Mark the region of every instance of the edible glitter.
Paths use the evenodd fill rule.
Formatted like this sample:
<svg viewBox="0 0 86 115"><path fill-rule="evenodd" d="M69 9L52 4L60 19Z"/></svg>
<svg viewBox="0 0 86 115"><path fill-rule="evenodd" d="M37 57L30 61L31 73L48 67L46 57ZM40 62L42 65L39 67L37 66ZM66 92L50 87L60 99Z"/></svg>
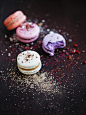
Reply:
<svg viewBox="0 0 86 115"><path fill-rule="evenodd" d="M51 29L47 29L47 32L51 31L49 30Z"/></svg>
<svg viewBox="0 0 86 115"><path fill-rule="evenodd" d="M5 35L5 38L7 38L7 35Z"/></svg>
<svg viewBox="0 0 86 115"><path fill-rule="evenodd" d="M26 28L24 27L26 26L22 26L22 29Z"/></svg>
<svg viewBox="0 0 86 115"><path fill-rule="evenodd" d="M62 27L60 27L55 25L56 29L52 29L45 23L42 21L37 23L39 24L41 30L39 38L35 41L31 43L23 43L16 41L16 43L12 41L14 41L13 36L8 37L10 38L11 37L12 44L9 44L9 41L6 41L8 39L5 39L5 44L9 46L7 47L4 46L2 52L1 50L1 55L6 62L7 66L6 68L4 64L1 68L1 72L2 70L3 72L0 73L2 78L1 80L4 81L4 86L5 84L8 88L9 86L9 92L11 92L9 96L9 100L10 98L11 100L12 96L16 97L15 99L19 97L18 93L19 94L21 91L21 95L20 102L15 102L14 105L18 107L21 107L21 104L25 110L25 107L26 109L25 102L32 104L33 101L36 102L37 106L36 104L37 108L39 104L40 108L41 107L47 110L49 110L49 114L51 114L51 110L52 112L53 108L56 109L58 114L62 113L65 111L71 109L65 105L68 105L69 107L69 99L71 103L70 106L73 106L72 103L75 104L79 103L78 102L74 96L74 93L76 93L77 86L78 86L80 82L82 87L86 86L84 85L85 83L82 84L82 81L79 81L79 78L84 80L85 76L83 72L85 70L86 62L84 58L83 56L82 58L82 53L78 53L77 51L81 52L83 51L84 56L85 54L85 46L83 46L83 50L79 48L79 44L77 47L74 47L74 43L72 46L73 39L71 34L71 32L69 36L69 32L65 31L65 27L63 25L62 29L58 29ZM18 53L25 50L30 50L28 49L35 50L40 53L40 57L42 62L42 66L41 70L37 73L33 75L24 75L21 73L19 71L16 64L16 57ZM67 41L67 45L65 48L61 49L57 49L55 52L54 57L50 57L42 51L42 46L41 48L43 38L46 34L50 33L54 33L52 32L59 32L64 36ZM63 108L61 110L61 106L60 99L62 103L63 100L64 102L64 97L66 99L65 104ZM47 101L49 102L49 106L47 108L46 105L43 101L43 105L40 101L42 101L43 100ZM5 100L3 103L7 104L6 103L7 100L8 102L8 98L6 96ZM27 108L32 109L33 109L33 107L31 105ZM78 89L77 93L79 94L81 89ZM9 105L5 106L7 107L2 107L6 109L7 109ZM74 109L70 112L74 113ZM8 73L4 72L5 69L7 72ZM75 52L71 54L72 51ZM33 21L30 18L31 22ZM80 64L84 63L83 64L83 65ZM86 94L84 93L83 93L84 95ZM24 96L25 94L26 98ZM78 75L76 74L79 73ZM82 98L81 101L83 100Z"/></svg>
<svg viewBox="0 0 86 115"><path fill-rule="evenodd" d="M70 42L72 42L72 39L67 40Z"/></svg>
<svg viewBox="0 0 86 115"><path fill-rule="evenodd" d="M11 53L8 53L8 56L11 56Z"/></svg>
<svg viewBox="0 0 86 115"><path fill-rule="evenodd" d="M51 31L49 33L51 34L55 32Z"/></svg>
<svg viewBox="0 0 86 115"><path fill-rule="evenodd" d="M45 21L46 20L42 20L43 24Z"/></svg>

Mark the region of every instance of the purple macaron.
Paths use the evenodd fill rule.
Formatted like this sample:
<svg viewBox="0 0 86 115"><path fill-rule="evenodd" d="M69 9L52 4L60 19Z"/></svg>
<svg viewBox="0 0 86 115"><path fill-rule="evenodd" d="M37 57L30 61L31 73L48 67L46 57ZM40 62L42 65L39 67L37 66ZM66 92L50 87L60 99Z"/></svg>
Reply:
<svg viewBox="0 0 86 115"><path fill-rule="evenodd" d="M54 53L55 49L60 48L64 48L66 45L66 41L63 36L57 33L52 33L48 34L44 37L42 47L45 52L50 54L50 56L54 56Z"/></svg>

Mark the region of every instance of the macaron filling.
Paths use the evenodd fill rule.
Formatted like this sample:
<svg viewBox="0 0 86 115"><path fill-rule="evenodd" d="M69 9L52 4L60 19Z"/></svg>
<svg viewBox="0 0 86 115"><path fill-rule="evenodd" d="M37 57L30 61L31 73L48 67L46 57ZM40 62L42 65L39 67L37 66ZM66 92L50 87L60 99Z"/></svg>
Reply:
<svg viewBox="0 0 86 115"><path fill-rule="evenodd" d="M37 72L41 69L41 64L40 55L36 52L31 50L27 50L25 51L20 53L17 57L17 63L18 69L19 69L21 73L26 74L33 74Z"/></svg>
<svg viewBox="0 0 86 115"><path fill-rule="evenodd" d="M26 40L24 41L35 39L37 36L38 38L38 35L32 38L27 38L29 39L22 38L18 36L16 37L19 39Z"/></svg>
<svg viewBox="0 0 86 115"><path fill-rule="evenodd" d="M37 69L39 67L40 63L34 68L28 69L27 69L19 67L21 69L25 71L31 71Z"/></svg>
<svg viewBox="0 0 86 115"><path fill-rule="evenodd" d="M57 48L63 48L64 47L64 43L62 39L61 41L57 41L52 43L49 41L46 46L47 49L51 50L51 51L56 49Z"/></svg>
<svg viewBox="0 0 86 115"><path fill-rule="evenodd" d="M43 48L46 49L46 50L51 52L51 50L50 50L45 47Z"/></svg>

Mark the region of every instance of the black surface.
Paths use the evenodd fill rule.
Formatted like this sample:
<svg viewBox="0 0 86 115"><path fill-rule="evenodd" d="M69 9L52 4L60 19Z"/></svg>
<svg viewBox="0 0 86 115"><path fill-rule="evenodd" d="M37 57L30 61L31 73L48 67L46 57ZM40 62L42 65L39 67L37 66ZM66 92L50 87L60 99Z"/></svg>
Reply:
<svg viewBox="0 0 86 115"><path fill-rule="evenodd" d="M86 1L84 0L57 0L58 1L50 0L4 0L0 2L0 115L56 115L86 115L86 63L85 65L86 59ZM27 21L31 21L40 24L42 23L40 34L39 38L35 42L27 44L19 42L20 41L15 42L11 41L10 37L12 38L15 34L15 30L9 31L6 28L3 23L6 17L18 10L22 10L27 17ZM18 53L27 49L26 46L28 46L28 49L35 50L40 54L42 63L42 67L40 71L36 75L37 78L26 76L20 73L17 67L16 60ZM66 40L67 46L63 49L57 49L55 52L55 56L51 57L43 51L41 46L42 42L44 36L49 33L49 31L57 32L64 36ZM48 75L41 76L45 71ZM73 46L77 43L77 47ZM43 78L46 77L43 82Z"/></svg>

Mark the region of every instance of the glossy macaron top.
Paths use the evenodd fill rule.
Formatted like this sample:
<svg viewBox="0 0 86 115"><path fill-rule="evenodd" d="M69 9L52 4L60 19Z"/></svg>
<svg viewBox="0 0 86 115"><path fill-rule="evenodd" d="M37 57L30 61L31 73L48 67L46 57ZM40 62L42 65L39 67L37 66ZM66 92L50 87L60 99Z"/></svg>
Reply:
<svg viewBox="0 0 86 115"><path fill-rule="evenodd" d="M28 22L26 22L22 24L16 29L16 33L18 37L26 39L30 39L35 37L39 34L40 30L38 25L34 23Z"/></svg>
<svg viewBox="0 0 86 115"><path fill-rule="evenodd" d="M24 15L22 11L17 11L15 12L9 16L5 19L4 24L7 28L8 30L12 30L19 26L21 24L26 20L26 15Z"/></svg>

